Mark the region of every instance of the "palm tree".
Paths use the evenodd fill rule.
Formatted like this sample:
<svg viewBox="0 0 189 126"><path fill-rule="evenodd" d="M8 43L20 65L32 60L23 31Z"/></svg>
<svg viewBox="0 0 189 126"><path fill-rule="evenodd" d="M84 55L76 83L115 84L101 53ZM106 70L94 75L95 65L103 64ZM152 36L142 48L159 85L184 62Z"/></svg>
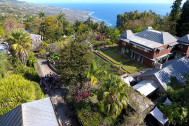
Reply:
<svg viewBox="0 0 189 126"><path fill-rule="evenodd" d="M61 25L63 28L63 24L65 20L65 14L61 12L57 15L56 19L57 23L57 24L61 24Z"/></svg>
<svg viewBox="0 0 189 126"><path fill-rule="evenodd" d="M39 15L40 18L45 18L46 16L44 12L40 12Z"/></svg>
<svg viewBox="0 0 189 126"><path fill-rule="evenodd" d="M93 60L88 72L87 77L88 78L92 79L91 80L91 83L93 86L96 85L97 81L98 81L96 77L100 71L99 67L98 69L96 63L94 60Z"/></svg>
<svg viewBox="0 0 189 126"><path fill-rule="evenodd" d="M30 49L31 43L31 36L30 38L29 33L25 32L27 33L23 33L22 29L15 29L17 30L13 30L9 36L8 35L7 41L10 45L11 49L14 53L15 55L18 59L20 63L21 64L26 65L26 58L28 58L28 50Z"/></svg>
<svg viewBox="0 0 189 126"><path fill-rule="evenodd" d="M104 108L105 112L114 117L116 117L121 113L122 109L126 107L127 105L128 96L126 92L127 85L121 81L121 80L118 76L114 75L112 75L110 74L105 82L105 84L103 86L104 93L103 97L104 103Z"/></svg>

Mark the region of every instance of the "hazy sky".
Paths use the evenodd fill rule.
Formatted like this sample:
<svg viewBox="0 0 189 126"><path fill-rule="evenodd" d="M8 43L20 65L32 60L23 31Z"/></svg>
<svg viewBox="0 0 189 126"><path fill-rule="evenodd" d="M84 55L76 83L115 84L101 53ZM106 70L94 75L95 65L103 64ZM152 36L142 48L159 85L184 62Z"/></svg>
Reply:
<svg viewBox="0 0 189 126"><path fill-rule="evenodd" d="M25 1L33 3L173 3L174 0L19 0L21 1ZM184 3L186 0L183 0Z"/></svg>

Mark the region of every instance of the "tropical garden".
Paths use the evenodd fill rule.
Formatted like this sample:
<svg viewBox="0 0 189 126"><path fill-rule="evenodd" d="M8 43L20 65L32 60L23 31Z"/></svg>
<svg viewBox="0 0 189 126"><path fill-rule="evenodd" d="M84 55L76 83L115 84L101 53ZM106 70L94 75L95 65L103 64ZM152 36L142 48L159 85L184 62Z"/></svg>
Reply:
<svg viewBox="0 0 189 126"><path fill-rule="evenodd" d="M128 104L130 91L135 92L123 82L118 75L122 74L125 72L133 73L144 68L143 66L130 62L120 54L117 53L116 46L117 38L125 29L130 29L134 32L139 32L150 25L154 27L154 29L167 31L175 35L181 36L188 33L189 29L188 23L189 19L187 15L189 8L189 0L186 1L181 10L181 0L175 0L170 14L163 17L151 11L139 13L138 11L132 12L127 12L123 15L117 15L117 27L114 28L105 26L105 22L94 22L90 18L84 22L76 21L73 25L65 20L65 16L62 12L56 16L47 16L42 12L37 16L29 16L24 19L18 19L13 16L3 17L5 16L0 16L0 41L8 41L10 54L0 53L0 110L1 108L0 116L4 114L19 105L23 103L43 98L45 97L37 83L39 82L39 78L36 66L37 59L34 55L40 55L46 59L48 53L48 58L51 62L58 70L61 77L61 83L69 89L66 99L66 101L72 108L75 112L80 123L85 126L94 125L94 126L103 125L122 125L131 118L138 117L130 105ZM160 107L173 124L185 125L186 121L188 121L188 115L186 111L188 108L188 75L186 75L187 80L185 88L177 88L174 90L169 89L167 93L171 100L176 103L168 107L166 106ZM28 32L42 35L44 40L40 45L40 49L37 53L31 52L31 39ZM91 47L82 43L87 40L93 45L95 49L99 50L99 54L110 60L112 63L107 62L103 59L91 51ZM105 47L109 47L109 50L100 50ZM24 33L23 29L29 31ZM175 112L170 110L175 110Z"/></svg>

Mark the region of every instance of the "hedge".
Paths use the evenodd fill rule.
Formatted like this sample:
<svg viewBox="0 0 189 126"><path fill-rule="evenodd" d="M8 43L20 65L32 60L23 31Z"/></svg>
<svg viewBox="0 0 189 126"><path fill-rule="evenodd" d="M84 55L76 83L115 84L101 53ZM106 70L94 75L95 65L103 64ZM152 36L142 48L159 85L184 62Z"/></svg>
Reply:
<svg viewBox="0 0 189 126"><path fill-rule="evenodd" d="M44 98L44 95L38 83L26 80L22 75L18 75L14 74L2 79L0 82L0 116L6 113L12 109L13 109L18 106L24 103Z"/></svg>
<svg viewBox="0 0 189 126"><path fill-rule="evenodd" d="M26 79L33 81L38 82L40 78L39 78L36 64L34 64L34 68L32 67L28 67L24 65L18 65L13 71L14 74L19 74L23 75Z"/></svg>

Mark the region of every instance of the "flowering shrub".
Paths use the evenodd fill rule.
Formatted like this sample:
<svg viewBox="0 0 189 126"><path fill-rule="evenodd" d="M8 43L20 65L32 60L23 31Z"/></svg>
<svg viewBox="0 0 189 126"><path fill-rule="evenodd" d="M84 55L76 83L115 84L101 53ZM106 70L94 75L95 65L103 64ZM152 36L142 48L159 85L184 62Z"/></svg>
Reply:
<svg viewBox="0 0 189 126"><path fill-rule="evenodd" d="M102 35L98 35L97 38L98 41L106 41L106 37Z"/></svg>
<svg viewBox="0 0 189 126"><path fill-rule="evenodd" d="M90 93L84 90L82 92L76 91L71 95L75 98L76 102L80 102L80 101L85 99L89 97L90 97Z"/></svg>
<svg viewBox="0 0 189 126"><path fill-rule="evenodd" d="M84 90L82 94L84 99L90 97L90 94L86 91Z"/></svg>

